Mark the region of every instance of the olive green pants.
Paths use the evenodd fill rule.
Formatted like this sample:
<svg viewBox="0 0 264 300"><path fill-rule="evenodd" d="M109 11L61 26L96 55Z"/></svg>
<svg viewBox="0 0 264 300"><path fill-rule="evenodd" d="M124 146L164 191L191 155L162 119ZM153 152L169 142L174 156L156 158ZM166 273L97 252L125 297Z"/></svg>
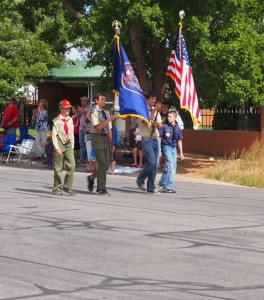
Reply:
<svg viewBox="0 0 264 300"><path fill-rule="evenodd" d="M91 142L92 148L95 154L97 165L98 163L98 167L97 169L90 177L93 181L96 177L97 179L97 189L106 189L106 172L109 166L110 160L110 151L109 147L108 138L107 136L104 136L99 133L97 134L92 134L92 137Z"/></svg>
<svg viewBox="0 0 264 300"><path fill-rule="evenodd" d="M63 145L61 141L59 139L58 141L59 147L62 151L62 155L57 154L55 149L54 148L53 156L54 178L54 185L53 189L56 190L61 190L63 186L64 187L68 189L72 189L73 177L75 169L75 162L74 155L71 144L67 145L68 146ZM65 158L68 169L65 176L64 180L64 184L62 186L62 179L61 179L63 167L63 157Z"/></svg>

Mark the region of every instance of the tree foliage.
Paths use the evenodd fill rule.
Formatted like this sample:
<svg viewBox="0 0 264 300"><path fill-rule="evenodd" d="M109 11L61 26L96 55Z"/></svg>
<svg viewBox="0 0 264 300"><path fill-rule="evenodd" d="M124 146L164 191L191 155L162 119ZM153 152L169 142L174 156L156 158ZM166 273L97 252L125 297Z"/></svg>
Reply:
<svg viewBox="0 0 264 300"><path fill-rule="evenodd" d="M0 24L1 28L0 39L0 95L7 93L31 78L45 75L49 66L55 66L61 63L60 55L66 54L70 43L80 49L85 49L87 54L88 66L101 65L106 66L105 79L111 82L113 71L114 31L111 26L113 20L119 20L123 25L120 35L120 39L133 66L143 89L153 88L160 98L170 54L178 28L179 14L180 9L185 9L186 15L183 21L183 29L198 95L203 107L210 107L221 104L225 106L241 105L245 103L259 103L264 104L264 83L263 79L264 63L264 24L263 19L264 5L263 1L257 0L98 0L17 0L11 1L3 0L0 5ZM170 78L167 83L166 96L173 104L179 105Z"/></svg>
<svg viewBox="0 0 264 300"><path fill-rule="evenodd" d="M187 14L183 22L183 30L192 67L199 98L203 100L204 107L210 107L220 104L227 106L240 105L246 102L255 103L264 103L263 69L264 49L263 21L264 3L258 0L191 0L186 1L120 0L115 1L115 5L109 0L100 0L91 4L90 8L82 23L84 31L83 42L90 50L88 54L89 65L104 63L108 68L107 74L112 74L113 32L111 26L112 20L118 19L123 25L121 32L121 41L135 70L143 89L151 87L160 95L164 81L166 69L170 53L174 42L178 24L178 12L183 8ZM167 95L175 99L176 95Z"/></svg>

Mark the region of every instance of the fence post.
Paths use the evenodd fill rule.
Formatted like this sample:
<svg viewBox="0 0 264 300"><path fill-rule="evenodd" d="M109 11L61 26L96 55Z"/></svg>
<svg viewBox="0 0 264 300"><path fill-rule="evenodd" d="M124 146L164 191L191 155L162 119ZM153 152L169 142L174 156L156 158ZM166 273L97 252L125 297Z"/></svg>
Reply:
<svg viewBox="0 0 264 300"><path fill-rule="evenodd" d="M261 108L261 138L263 145L264 143L264 105L262 105Z"/></svg>

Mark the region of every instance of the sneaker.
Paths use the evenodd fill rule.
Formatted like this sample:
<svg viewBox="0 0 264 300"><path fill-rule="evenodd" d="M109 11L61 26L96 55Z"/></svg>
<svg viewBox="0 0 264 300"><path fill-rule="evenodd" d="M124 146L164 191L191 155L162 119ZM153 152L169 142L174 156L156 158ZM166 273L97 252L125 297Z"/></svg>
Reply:
<svg viewBox="0 0 264 300"><path fill-rule="evenodd" d="M89 191L92 192L94 187L94 180L92 180L90 176L87 176L88 188Z"/></svg>
<svg viewBox="0 0 264 300"><path fill-rule="evenodd" d="M74 196L75 194L74 190L63 187L63 191L68 195L70 196Z"/></svg>
<svg viewBox="0 0 264 300"><path fill-rule="evenodd" d="M62 195L62 194L61 190L54 190L53 188L52 193L52 194L58 196Z"/></svg>
<svg viewBox="0 0 264 300"><path fill-rule="evenodd" d="M151 191L147 191L147 193L154 194L160 194L160 192L156 189L155 189Z"/></svg>
<svg viewBox="0 0 264 300"><path fill-rule="evenodd" d="M105 189L97 189L96 192L97 195L110 196L110 193Z"/></svg>
<svg viewBox="0 0 264 300"><path fill-rule="evenodd" d="M159 191L163 193L176 193L176 191L172 189L168 189L164 186L159 186Z"/></svg>
<svg viewBox="0 0 264 300"><path fill-rule="evenodd" d="M145 191L146 191L145 186L144 188L144 184L142 184L138 182L137 181L137 185L140 190Z"/></svg>

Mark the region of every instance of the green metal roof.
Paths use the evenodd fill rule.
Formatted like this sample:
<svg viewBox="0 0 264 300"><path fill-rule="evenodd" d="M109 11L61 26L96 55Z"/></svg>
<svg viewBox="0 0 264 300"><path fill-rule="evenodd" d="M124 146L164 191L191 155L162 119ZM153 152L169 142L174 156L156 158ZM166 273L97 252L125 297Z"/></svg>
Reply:
<svg viewBox="0 0 264 300"><path fill-rule="evenodd" d="M66 65L65 67L55 68L50 69L50 75L47 77L57 80L80 80L95 79L99 79L105 69L105 67L101 66L97 66L90 68L85 68L85 66L87 62L85 61L75 60L74 62L73 60L71 65Z"/></svg>

